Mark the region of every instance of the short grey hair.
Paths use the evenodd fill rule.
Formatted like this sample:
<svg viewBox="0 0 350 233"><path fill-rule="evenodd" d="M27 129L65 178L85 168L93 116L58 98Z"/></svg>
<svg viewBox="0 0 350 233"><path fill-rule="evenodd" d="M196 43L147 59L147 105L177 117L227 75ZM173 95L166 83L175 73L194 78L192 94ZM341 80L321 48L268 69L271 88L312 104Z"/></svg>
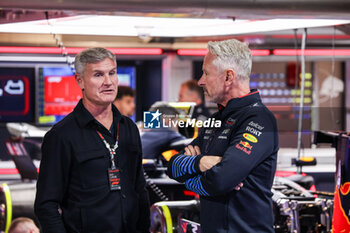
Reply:
<svg viewBox="0 0 350 233"><path fill-rule="evenodd" d="M250 50L247 44L239 41L235 39L229 39L231 40L217 41L212 41L208 42L208 48L211 54L215 55L216 57L213 63L221 72L227 69L233 69L240 80L249 80L250 75L252 67L252 55Z"/></svg>
<svg viewBox="0 0 350 233"><path fill-rule="evenodd" d="M76 74L77 73L83 75L85 68L86 64L93 63L97 63L107 58L109 58L114 61L115 61L116 64L116 56L110 51L104 48L100 47L96 47L94 48L89 48L85 49L78 54L75 58L75 64L74 62Z"/></svg>

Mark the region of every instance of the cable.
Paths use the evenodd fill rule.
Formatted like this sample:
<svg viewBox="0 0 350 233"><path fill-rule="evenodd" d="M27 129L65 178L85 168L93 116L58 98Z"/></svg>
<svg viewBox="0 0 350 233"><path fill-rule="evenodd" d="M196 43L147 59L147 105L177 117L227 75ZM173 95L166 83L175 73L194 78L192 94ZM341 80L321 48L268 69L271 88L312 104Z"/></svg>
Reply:
<svg viewBox="0 0 350 233"><path fill-rule="evenodd" d="M55 39L56 46L60 48L61 52L61 55L66 59L66 63L68 64L71 69L73 73L75 73L74 64L74 59L69 56L65 46L64 47L63 43L56 33L54 33L54 27L51 23L49 19L49 15L47 10L45 13L45 14L47 22L51 29L50 34L52 34L54 39Z"/></svg>
<svg viewBox="0 0 350 233"><path fill-rule="evenodd" d="M296 54L296 67L294 85L294 90L293 99L296 100L297 92L298 88L299 72L299 57L297 52L298 50L298 37L297 33L298 29L294 29L294 47ZM296 104L297 106L297 101L292 101L292 113L296 115L297 109ZM295 128L298 128L298 120L296 119L297 120L293 121Z"/></svg>
<svg viewBox="0 0 350 233"><path fill-rule="evenodd" d="M304 28L302 36L301 53L301 76L302 74L301 81L301 86L300 103L299 107L300 107L299 111L298 134L298 146L297 144L298 152L298 159L300 159L301 147L302 125L303 115L304 99L305 79L305 52L306 40L307 30L308 29ZM302 170L301 167L298 167L297 169L297 173L300 174L301 174Z"/></svg>
<svg viewBox="0 0 350 233"><path fill-rule="evenodd" d="M298 84L299 72L298 74L299 66L299 61L297 52L298 48L298 42L297 33L297 29L294 29L294 46L296 53L296 67L295 82L294 89L297 90Z"/></svg>
<svg viewBox="0 0 350 233"><path fill-rule="evenodd" d="M333 30L332 45L332 49L333 53L331 63L331 89L330 100L331 118L334 129L335 130L336 130L335 115L334 116L333 101L334 84L335 60L335 53L334 55L335 49L335 40L336 28L334 25Z"/></svg>
<svg viewBox="0 0 350 233"><path fill-rule="evenodd" d="M163 201L168 201L169 199L160 189L151 179L146 172L144 172L144 176L147 184L158 197Z"/></svg>
<svg viewBox="0 0 350 233"><path fill-rule="evenodd" d="M298 50L298 37L297 33L298 29L294 29L294 48L296 52L296 64L295 81L294 89L295 91L295 95L292 95L295 97L297 94L298 87L299 73L299 57L297 52ZM297 112L297 107L296 109L297 101L293 101L292 104L292 108L293 114ZM294 124L296 129L297 127L298 129L298 120L292 122L296 123ZM301 148L305 149L304 148L304 145L302 141L301 142Z"/></svg>

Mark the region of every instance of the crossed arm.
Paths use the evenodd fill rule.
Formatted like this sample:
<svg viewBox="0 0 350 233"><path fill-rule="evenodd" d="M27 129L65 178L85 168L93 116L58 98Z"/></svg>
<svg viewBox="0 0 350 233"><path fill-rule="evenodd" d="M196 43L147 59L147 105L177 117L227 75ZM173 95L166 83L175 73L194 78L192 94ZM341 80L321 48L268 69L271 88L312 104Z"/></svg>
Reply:
<svg viewBox="0 0 350 233"><path fill-rule="evenodd" d="M185 153L173 157L169 162L168 171L169 177L181 182L185 182L186 188L195 192L203 196L218 196L241 188L242 183L255 167L269 157L276 148L276 130L275 123L268 117L255 115L245 120L237 131L231 136L230 143L226 149L222 156L212 155L202 155L200 149L201 142L198 138L185 148ZM255 136L251 135L247 130L248 126L252 122L262 128L260 134Z"/></svg>
<svg viewBox="0 0 350 233"><path fill-rule="evenodd" d="M201 173L203 173L211 169L219 163L221 162L222 158L223 157L211 155L206 155L208 156L201 156L199 159L198 167ZM201 153L200 149L197 145L193 146L194 145L190 145L186 147L185 146L185 151L184 155L187 156L197 156L201 155ZM235 190L239 190L243 187L243 183L241 181L235 188ZM191 182L191 178L186 180L186 185ZM202 194L206 192L204 192L199 192L199 194ZM192 190L195 191L197 190Z"/></svg>

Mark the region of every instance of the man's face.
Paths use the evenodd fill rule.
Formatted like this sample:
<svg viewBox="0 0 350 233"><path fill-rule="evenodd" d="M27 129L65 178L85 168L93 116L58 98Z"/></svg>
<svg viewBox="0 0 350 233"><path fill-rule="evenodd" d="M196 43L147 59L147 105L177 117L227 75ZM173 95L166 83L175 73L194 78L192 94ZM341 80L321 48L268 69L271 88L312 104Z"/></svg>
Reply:
<svg viewBox="0 0 350 233"><path fill-rule="evenodd" d="M178 101L181 102L196 102L198 99L197 94L189 89L187 86L183 85L182 85L179 91Z"/></svg>
<svg viewBox="0 0 350 233"><path fill-rule="evenodd" d="M135 110L135 98L131 96L123 96L122 98L115 101L114 103L122 115L128 116L129 117L133 115Z"/></svg>
<svg viewBox="0 0 350 233"><path fill-rule="evenodd" d="M85 69L83 75L79 74L76 75L76 79L79 86L83 90L83 97L85 101L87 101L96 106L104 106L112 103L117 95L118 79L116 71L116 62L109 58L107 58L97 63L90 63L86 64Z"/></svg>
<svg viewBox="0 0 350 233"><path fill-rule="evenodd" d="M222 72L220 73L218 69L213 63L216 57L212 53L208 52L204 59L203 65L202 70L203 68L203 72L202 76L198 82L199 85L203 88L204 92L204 93L207 97L209 101L216 103L221 103L223 99L224 95L224 80L225 76L223 75L226 73Z"/></svg>

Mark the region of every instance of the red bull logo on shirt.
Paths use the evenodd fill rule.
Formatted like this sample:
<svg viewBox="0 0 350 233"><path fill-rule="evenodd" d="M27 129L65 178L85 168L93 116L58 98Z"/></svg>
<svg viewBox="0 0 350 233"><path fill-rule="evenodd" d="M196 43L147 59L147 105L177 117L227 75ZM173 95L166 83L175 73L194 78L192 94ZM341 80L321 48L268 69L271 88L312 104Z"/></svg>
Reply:
<svg viewBox="0 0 350 233"><path fill-rule="evenodd" d="M240 144L247 148L251 150L252 148L252 147L249 143L244 141L240 141Z"/></svg>
<svg viewBox="0 0 350 233"><path fill-rule="evenodd" d="M244 152L249 155L251 153L252 147L248 142L244 141L241 140L237 145L236 143L236 148Z"/></svg>

